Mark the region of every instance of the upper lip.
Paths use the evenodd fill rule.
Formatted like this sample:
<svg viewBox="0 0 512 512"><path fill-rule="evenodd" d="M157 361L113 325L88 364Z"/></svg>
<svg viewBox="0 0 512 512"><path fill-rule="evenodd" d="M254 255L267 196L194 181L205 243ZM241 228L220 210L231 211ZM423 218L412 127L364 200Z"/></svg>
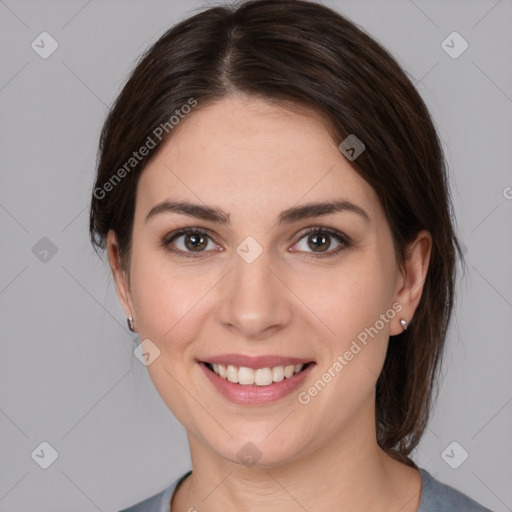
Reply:
<svg viewBox="0 0 512 512"><path fill-rule="evenodd" d="M269 367L273 367L285 365L307 364L313 360L289 356L269 355L253 357L240 354L224 354L222 355L210 356L200 360L202 362L206 362L214 364L218 364L231 365L239 367L246 367L254 369Z"/></svg>

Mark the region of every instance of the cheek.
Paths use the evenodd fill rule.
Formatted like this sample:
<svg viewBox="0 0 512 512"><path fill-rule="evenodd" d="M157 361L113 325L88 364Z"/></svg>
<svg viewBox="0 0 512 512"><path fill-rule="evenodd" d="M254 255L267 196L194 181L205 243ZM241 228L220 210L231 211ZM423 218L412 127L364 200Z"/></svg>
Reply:
<svg viewBox="0 0 512 512"><path fill-rule="evenodd" d="M171 263L167 255L146 251L133 257L132 272L132 293L134 305L138 319L138 328L141 339L149 338L159 347L168 364L173 366L191 363L188 359L193 358L193 354L188 354L187 350L191 350L189 341L201 338L201 330L204 326L205 319L216 297L216 287L222 274L214 270L201 272L191 265Z"/></svg>
<svg viewBox="0 0 512 512"><path fill-rule="evenodd" d="M162 260L149 250L134 251L132 256L131 277L131 286L133 301L138 319L139 336L153 340L160 346L167 336L171 335L179 321L190 308L190 297L187 297L182 281L167 267Z"/></svg>
<svg viewBox="0 0 512 512"><path fill-rule="evenodd" d="M317 376L324 382L329 382L324 388L321 382L317 388L322 390L316 404L344 403L344 407L340 409L327 408L331 411L333 421L338 422L350 416L356 408L374 393L374 389L385 359L388 344L390 323L397 313L392 309L394 285L394 271L393 260L380 257L374 252L369 251L346 260L336 271L318 273L313 277L297 279L294 289L300 297L307 297L306 303L309 308L321 321L316 320L316 325L321 329L323 345L318 351L320 358ZM316 396L317 389L305 390L309 397Z"/></svg>
<svg viewBox="0 0 512 512"><path fill-rule="evenodd" d="M311 407L326 417L325 423L334 434L339 425L350 422L362 407L369 407L368 411L373 411L373 404L376 383L384 363L388 345L390 322L395 314L390 302L388 293L384 293L379 283L369 273L341 273L336 281L324 281L324 293L320 294L317 288L310 288L308 302L315 313L329 329L323 330L322 345L318 351L320 358L316 378L307 388L301 389L300 404L311 403Z"/></svg>
<svg viewBox="0 0 512 512"><path fill-rule="evenodd" d="M178 420L190 430L196 428L190 416L195 404L184 390L190 386L190 371L198 371L193 360L194 355L191 351L195 346L189 342L199 338L202 322L200 316L204 306L206 297L200 300L215 282L207 276L201 275L191 278L178 271L146 253L133 260L132 271L132 291L135 309L139 318L138 327L140 339L150 339L159 349L159 355L146 369L157 391ZM199 417L196 422L208 422L208 417ZM200 400L200 393L196 389L192 394ZM199 408L198 415L203 414Z"/></svg>
<svg viewBox="0 0 512 512"><path fill-rule="evenodd" d="M305 304L322 322L326 328L325 332L327 336L337 348L342 348L360 333L374 325L379 318L391 307L394 289L393 274L393 269L370 253L365 254L354 254L336 269L331 269L308 276L301 275L293 284L293 288L300 297L304 297ZM379 322L380 329L386 336L389 328L388 322L383 329Z"/></svg>

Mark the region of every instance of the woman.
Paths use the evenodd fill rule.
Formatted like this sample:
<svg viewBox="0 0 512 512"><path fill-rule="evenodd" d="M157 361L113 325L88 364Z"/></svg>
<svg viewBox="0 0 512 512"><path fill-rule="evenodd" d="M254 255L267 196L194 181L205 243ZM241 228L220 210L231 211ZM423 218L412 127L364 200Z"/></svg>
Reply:
<svg viewBox="0 0 512 512"><path fill-rule="evenodd" d="M176 25L163 35L139 62L108 116L101 137L99 166L91 204L90 231L94 246L107 250L118 294L131 328L143 340L138 352L164 402L187 430L193 469L159 493L128 511L316 510L429 512L487 510L463 494L439 482L408 458L424 431L453 302L456 255L461 253L454 232L443 154L433 123L421 98L395 60L362 30L329 8L306 0L255 0L234 7L212 7Z"/></svg>

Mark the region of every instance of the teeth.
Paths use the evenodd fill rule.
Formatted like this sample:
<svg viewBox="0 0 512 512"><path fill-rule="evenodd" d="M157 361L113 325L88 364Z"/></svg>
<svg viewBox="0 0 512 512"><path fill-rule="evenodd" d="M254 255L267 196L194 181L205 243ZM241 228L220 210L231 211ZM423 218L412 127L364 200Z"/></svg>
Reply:
<svg viewBox="0 0 512 512"><path fill-rule="evenodd" d="M285 377L284 376L284 366L277 366L279 367L274 367L272 370L272 378L273 382L278 382L282 381Z"/></svg>
<svg viewBox="0 0 512 512"><path fill-rule="evenodd" d="M286 378L290 378L295 374L300 372L304 366L303 364L291 365L261 368L255 370L247 367L237 367L232 365L212 364L215 373L233 383L237 383L241 385L251 385L255 384L259 386L266 386L270 385L274 382L279 382Z"/></svg>
<svg viewBox="0 0 512 512"><path fill-rule="evenodd" d="M290 378L294 373L294 367L293 365L289 365L284 367L284 375L286 378Z"/></svg>
<svg viewBox="0 0 512 512"><path fill-rule="evenodd" d="M245 367L240 367L237 372L237 368L229 364L228 369L228 379L231 382L237 382L233 379L230 379L229 369L231 369L231 375L238 376L238 383L244 385L251 385L255 383L255 372L253 369Z"/></svg>
<svg viewBox="0 0 512 512"><path fill-rule="evenodd" d="M273 373L271 369L267 367L268 368L262 368L257 370L253 372L255 377L254 381L256 385L263 386L270 385L273 381Z"/></svg>
<svg viewBox="0 0 512 512"><path fill-rule="evenodd" d="M239 375L239 371L238 373L237 368L231 365L229 365L228 364L226 374L227 372L227 380L234 383L238 383L243 377L240 371L240 377ZM243 384L243 381L239 383Z"/></svg>

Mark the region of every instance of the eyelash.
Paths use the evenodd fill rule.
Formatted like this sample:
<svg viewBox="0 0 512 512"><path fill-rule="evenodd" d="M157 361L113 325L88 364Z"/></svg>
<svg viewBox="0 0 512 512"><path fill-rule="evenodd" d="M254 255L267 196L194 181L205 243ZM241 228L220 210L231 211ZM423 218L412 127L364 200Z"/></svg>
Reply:
<svg viewBox="0 0 512 512"><path fill-rule="evenodd" d="M335 256L343 250L351 246L352 242L350 238L333 229L322 226L315 226L306 230L299 239L297 243L305 237L313 233L319 233L326 234L336 239L340 244L336 249L323 253L318 253L314 256L302 256L306 259L315 259ZM180 257L189 258L193 258L202 257L206 251L200 251L195 254L190 252L186 252L172 247L171 244L175 239L183 235L196 234L206 235L211 239L206 230L197 228L183 228L163 238L160 244L164 249Z"/></svg>

